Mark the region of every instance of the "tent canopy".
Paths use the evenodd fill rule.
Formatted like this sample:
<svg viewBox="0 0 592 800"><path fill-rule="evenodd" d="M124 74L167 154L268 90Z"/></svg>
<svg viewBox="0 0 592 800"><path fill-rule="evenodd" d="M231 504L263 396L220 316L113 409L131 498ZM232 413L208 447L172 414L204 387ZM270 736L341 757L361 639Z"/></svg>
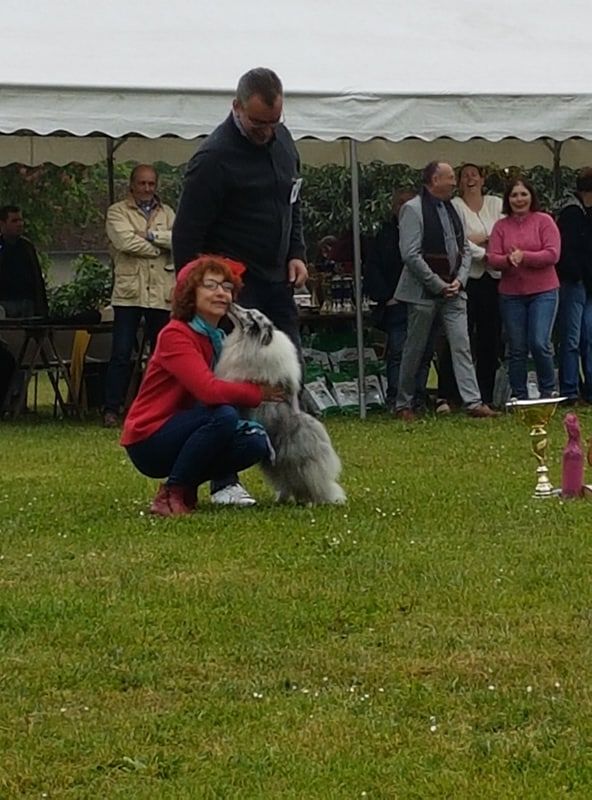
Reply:
<svg viewBox="0 0 592 800"><path fill-rule="evenodd" d="M37 0L3 0L3 43L0 49L0 133L28 130L41 135L63 130L81 137L95 131L116 138L134 132L153 139L170 133L188 140L209 133L228 111L238 76L252 66L267 65L277 70L286 88L286 120L295 138L312 137L330 141L346 136L362 142L378 137L396 142L410 136L429 141L445 136L461 142L476 136L495 142L510 135L528 141L544 136L561 141L574 136L592 139L592 73L588 56L592 5L586 0L566 0L561 5L537 1L475 0L415 0L411 3L371 0L367 2L259 0L249 3L226 0L208 3L197 0L101 0L65 0L40 6Z"/></svg>

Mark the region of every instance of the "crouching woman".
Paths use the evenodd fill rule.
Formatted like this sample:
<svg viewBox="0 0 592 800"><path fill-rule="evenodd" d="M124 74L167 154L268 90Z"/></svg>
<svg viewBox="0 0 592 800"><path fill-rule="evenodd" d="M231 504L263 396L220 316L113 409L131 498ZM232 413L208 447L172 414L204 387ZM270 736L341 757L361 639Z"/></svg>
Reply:
<svg viewBox="0 0 592 800"><path fill-rule="evenodd" d="M203 256L188 264L179 272L172 303L172 319L160 333L139 392L125 419L121 441L135 467L149 478L166 478L151 505L150 512L162 516L186 515L196 506L198 486L207 481L224 481L225 477L245 470L268 456L268 439L261 427L240 420L236 407L256 407L264 400L271 401L284 399L277 388L246 382L231 382L217 378L212 370L220 353L224 336L218 325L241 286L242 265L217 256Z"/></svg>

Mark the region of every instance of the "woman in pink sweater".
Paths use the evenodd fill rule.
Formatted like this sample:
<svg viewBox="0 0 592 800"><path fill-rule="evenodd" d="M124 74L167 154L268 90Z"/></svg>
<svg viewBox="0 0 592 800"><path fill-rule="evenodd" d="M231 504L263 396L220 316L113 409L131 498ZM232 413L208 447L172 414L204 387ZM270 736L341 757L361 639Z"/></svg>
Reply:
<svg viewBox="0 0 592 800"><path fill-rule="evenodd" d="M542 212L533 186L526 179L515 179L508 185L503 198L503 213L508 215L494 224L487 250L488 266L501 272L499 289L501 311L509 348L509 378L512 395L518 399L527 399L527 358L530 351L534 360L541 397L550 397L556 389L551 335L558 305L558 280L555 267L560 255L560 233L551 216Z"/></svg>

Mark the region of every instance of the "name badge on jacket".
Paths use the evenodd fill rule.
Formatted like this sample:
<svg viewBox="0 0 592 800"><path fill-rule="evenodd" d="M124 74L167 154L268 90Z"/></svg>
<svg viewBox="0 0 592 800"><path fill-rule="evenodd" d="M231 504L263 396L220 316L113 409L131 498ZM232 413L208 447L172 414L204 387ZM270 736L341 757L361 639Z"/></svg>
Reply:
<svg viewBox="0 0 592 800"><path fill-rule="evenodd" d="M290 198L290 204L294 204L298 199L303 180L302 177L294 180L291 191Z"/></svg>

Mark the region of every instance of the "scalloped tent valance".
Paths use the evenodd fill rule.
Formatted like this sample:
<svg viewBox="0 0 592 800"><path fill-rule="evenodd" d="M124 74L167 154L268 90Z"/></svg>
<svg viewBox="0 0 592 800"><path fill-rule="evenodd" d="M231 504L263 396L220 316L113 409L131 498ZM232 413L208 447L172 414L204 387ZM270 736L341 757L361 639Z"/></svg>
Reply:
<svg viewBox="0 0 592 800"><path fill-rule="evenodd" d="M116 139L132 132L151 138L172 134L188 140L208 133L227 113L239 74L258 63L273 67L285 82L287 123L296 138L313 137L329 142L344 137L363 142L377 138L398 142L410 136L429 141L446 136L461 142L478 136L494 143L510 135L528 142L544 136L560 141L576 136L592 140L592 78L589 55L592 6L585 0L567 0L560 5L524 0L519 4L502 0L455 0L454 4L433 0L398 3L370 0L365 3L259 0L249 3L226 0L209 3L187 0L134 0L93 3L67 0L42 6L32 0L5 0L0 58L0 132L7 134L25 129L44 136L60 129L81 137L96 131Z"/></svg>

